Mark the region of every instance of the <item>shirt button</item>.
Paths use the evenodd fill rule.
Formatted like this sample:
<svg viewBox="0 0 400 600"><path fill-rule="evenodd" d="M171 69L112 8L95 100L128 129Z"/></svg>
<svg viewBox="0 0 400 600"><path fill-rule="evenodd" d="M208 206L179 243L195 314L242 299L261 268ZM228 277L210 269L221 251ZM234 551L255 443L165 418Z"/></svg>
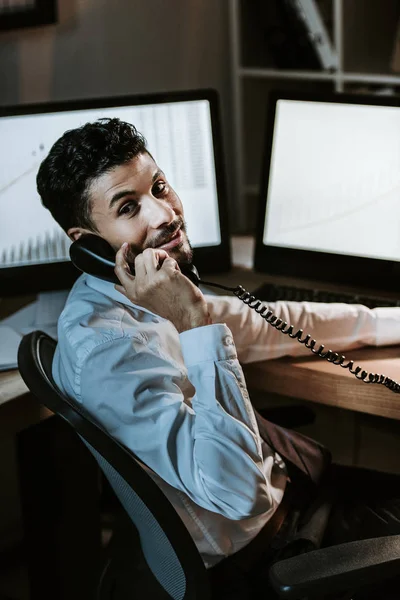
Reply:
<svg viewBox="0 0 400 600"><path fill-rule="evenodd" d="M233 340L231 336L228 335L223 338L223 344L226 346L232 346L233 344Z"/></svg>
<svg viewBox="0 0 400 600"><path fill-rule="evenodd" d="M281 469L283 469L285 468L285 464L282 458L276 453L275 452L274 458L274 462L277 467Z"/></svg>

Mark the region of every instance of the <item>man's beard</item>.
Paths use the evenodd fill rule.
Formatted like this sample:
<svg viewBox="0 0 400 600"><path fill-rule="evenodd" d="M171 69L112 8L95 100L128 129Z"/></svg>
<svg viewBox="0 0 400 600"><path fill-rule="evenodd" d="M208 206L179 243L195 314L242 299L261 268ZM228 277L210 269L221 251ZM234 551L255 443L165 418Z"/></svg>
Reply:
<svg viewBox="0 0 400 600"><path fill-rule="evenodd" d="M178 265L187 265L192 263L193 257L193 250L186 232L187 226L182 217L177 217L175 221L163 228L163 230L150 242L142 248L129 243L127 254L127 262L133 265L135 257L147 248L156 248L168 242L172 234L180 229L182 232L185 238L182 244L167 251L170 256L175 259Z"/></svg>

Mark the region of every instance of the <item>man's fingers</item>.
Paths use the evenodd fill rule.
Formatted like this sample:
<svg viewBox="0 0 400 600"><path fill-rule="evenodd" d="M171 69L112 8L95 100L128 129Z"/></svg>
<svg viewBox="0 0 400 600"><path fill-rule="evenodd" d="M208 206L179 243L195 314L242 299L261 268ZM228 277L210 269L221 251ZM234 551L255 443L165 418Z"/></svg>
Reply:
<svg viewBox="0 0 400 600"><path fill-rule="evenodd" d="M157 263L160 267L161 266L166 258L169 258L169 254L164 250L160 249L155 249L154 252L155 255L157 260Z"/></svg>
<svg viewBox="0 0 400 600"><path fill-rule="evenodd" d="M144 259L143 254L138 254L135 259L134 265L135 273L136 277L140 280L144 280L142 279L147 275L147 271L146 267L144 263Z"/></svg>
<svg viewBox="0 0 400 600"><path fill-rule="evenodd" d="M156 248L155 249L149 248L144 250L143 255L145 261L148 268L148 273L153 273L161 268L165 260L169 258L169 254L165 250Z"/></svg>
<svg viewBox="0 0 400 600"><path fill-rule="evenodd" d="M116 255L115 264L115 272L122 285L124 286L128 283L134 279L130 271L129 265L126 260L126 253L128 248L128 244L124 243L118 251Z"/></svg>
<svg viewBox="0 0 400 600"><path fill-rule="evenodd" d="M177 270L181 271L180 270L178 263L177 264L176 260L169 256L167 256L163 262L162 266L160 267L166 270L173 270L173 271Z"/></svg>
<svg viewBox="0 0 400 600"><path fill-rule="evenodd" d="M154 276L156 272L165 266L170 269L172 268L175 270L179 268L176 262L166 251L161 249L157 249L147 248L138 256L136 260L140 257L143 262L144 268L147 275Z"/></svg>
<svg viewBox="0 0 400 600"><path fill-rule="evenodd" d="M153 275L158 270L159 262L159 258L157 253L154 249L150 248L146 248L140 256L141 256L146 274L149 275Z"/></svg>
<svg viewBox="0 0 400 600"><path fill-rule="evenodd" d="M153 279L159 269L164 269L170 272L180 270L177 263L165 250L159 249L148 248L135 257L134 269L135 277L131 272L127 259L128 243L124 243L118 251L116 255L115 268L115 272L121 284L125 291L130 283L136 279L137 283L141 282L141 286L145 282L147 278ZM116 289L122 293L124 292L117 284Z"/></svg>

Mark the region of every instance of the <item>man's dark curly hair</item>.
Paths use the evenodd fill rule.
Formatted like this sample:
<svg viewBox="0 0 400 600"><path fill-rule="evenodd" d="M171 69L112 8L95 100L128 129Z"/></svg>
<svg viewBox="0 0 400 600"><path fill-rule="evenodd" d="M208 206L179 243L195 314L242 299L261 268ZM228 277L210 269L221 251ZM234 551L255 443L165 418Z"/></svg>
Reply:
<svg viewBox="0 0 400 600"><path fill-rule="evenodd" d="M53 217L66 232L72 227L82 227L93 231L97 231L91 217L91 210L89 194L89 187L96 178L117 166L122 165L141 153L147 152L146 141L134 126L117 118L103 118L79 128L67 131L55 142L46 158L42 162L37 175L37 189L43 204L51 213Z"/></svg>

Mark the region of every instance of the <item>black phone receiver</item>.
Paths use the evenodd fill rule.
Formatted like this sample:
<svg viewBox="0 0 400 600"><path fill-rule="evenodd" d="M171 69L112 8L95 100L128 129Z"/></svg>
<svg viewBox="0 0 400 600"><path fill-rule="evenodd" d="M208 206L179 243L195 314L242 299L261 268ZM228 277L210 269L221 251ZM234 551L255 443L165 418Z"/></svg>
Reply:
<svg viewBox="0 0 400 600"><path fill-rule="evenodd" d="M72 243L69 251L71 260L75 267L84 272L115 284L121 284L114 271L116 253L110 244L103 238L94 234L84 234ZM198 287L200 280L196 267L193 264L180 266L181 272L193 282ZM132 275L134 275L134 268L130 266Z"/></svg>

